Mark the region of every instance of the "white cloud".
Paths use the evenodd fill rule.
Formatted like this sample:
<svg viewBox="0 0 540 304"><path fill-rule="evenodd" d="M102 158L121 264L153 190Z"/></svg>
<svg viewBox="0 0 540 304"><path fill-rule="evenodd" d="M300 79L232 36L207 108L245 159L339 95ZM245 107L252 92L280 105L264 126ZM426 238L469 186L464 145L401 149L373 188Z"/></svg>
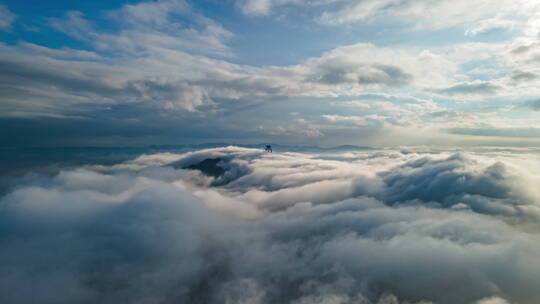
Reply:
<svg viewBox="0 0 540 304"><path fill-rule="evenodd" d="M56 49L24 42L14 45L0 44L2 82L5 89L2 95L0 117L83 117L85 111L110 106L141 107L163 116L185 115L201 123L210 116L221 117L221 113L235 113L238 109L281 101L310 98L316 100L353 99L370 94L420 97L429 102L405 103L400 97L386 102L369 103L369 109L351 108L354 113L334 113L328 105L321 106L320 113L292 121L282 119L278 122L248 122L256 136L323 139L333 137L343 130L351 132L341 136L351 138L352 128L328 119L328 117L355 117L357 129L364 133L356 141L368 139L371 144L395 144L391 139L396 139L401 143L412 136L428 138L447 135L446 128L465 128L484 129L492 127L504 128L519 124L521 128L535 120L501 119L502 107L493 108L490 113L477 108L463 109L468 106L493 98L509 100L507 106L540 94L538 61L540 57L534 35L515 38L504 42L461 43L437 47L381 46L370 43L356 43L337 47L290 65L275 66L263 65L258 66L233 63L236 55L229 44L234 34L188 5L185 1L162 0L128 5L103 15L118 26L116 31L103 30L80 12L68 12L65 17L49 20L53 27L92 46L92 50ZM442 21L446 18L460 20L455 15L469 9L470 3L458 2L455 7L446 9L447 3L422 1L417 4L407 1L377 2L357 2L366 13L366 19L390 13L400 18L422 15ZM503 12L489 19L466 16L469 34L480 33L500 24L508 24L507 14ZM439 118L422 122L431 112L464 113L473 120L458 122ZM270 2L272 7L291 5L325 8L331 1ZM450 99L461 103L441 103L440 99ZM536 6L527 6L531 17ZM513 10L503 2L504 12ZM528 28L534 28L534 22L527 20ZM516 21L515 27L519 29L524 25ZM332 2L332 7L340 7L340 3ZM526 14L525 10L519 9L519 14ZM438 13L423 14L425 10ZM399 6L405 10L394 12ZM437 14L449 14L440 18Z"/></svg>
<svg viewBox="0 0 540 304"><path fill-rule="evenodd" d="M540 192L535 187L540 169L536 161L521 154L488 154L416 153L387 150L296 153L265 153L261 150L227 147L178 154L168 153L144 156L116 167L101 167L101 173L89 168L63 171L56 176L29 178L1 199L0 232L10 236L1 238L0 267L0 300L14 304L29 302L28 286L32 286L31 298L39 298L41 303L101 302L108 303L143 301L147 303L167 303L188 302L195 299L211 303L364 303L369 304L426 303L514 303L533 304L540 294L536 286L540 274L538 226ZM208 183L199 172L179 169L209 158L218 158L225 172L221 184ZM61 285L63 292L51 292Z"/></svg>
<svg viewBox="0 0 540 304"><path fill-rule="evenodd" d="M8 7L0 4L0 30L7 31L11 30L11 27L14 22L17 18L17 17L14 13L10 11Z"/></svg>
<svg viewBox="0 0 540 304"><path fill-rule="evenodd" d="M308 59L305 65L310 69L312 74L309 79L313 81L334 85L371 86L401 86L408 85L429 86L438 83L448 83L447 75L457 70L457 65L444 56L427 51L384 47L380 47L367 43L359 43L351 45L339 47L325 53L319 57Z"/></svg>
<svg viewBox="0 0 540 304"><path fill-rule="evenodd" d="M247 1L243 1L239 2L239 5L243 13L251 15L266 15L270 13L272 6L273 5L272 0L245 0Z"/></svg>
<svg viewBox="0 0 540 304"><path fill-rule="evenodd" d="M471 30L477 33L495 25L508 24L516 22L522 22L533 15L538 9L537 5L528 1L500 1L496 3L486 0L466 1L462 0L449 2L440 0L431 1L388 0L380 1L345 1L341 9L325 11L320 17L320 21L325 24L336 25L354 22L364 22L403 23L408 24L417 29L423 29L434 30L457 26L467 27L472 26L478 30ZM499 16L496 23L493 18L494 15Z"/></svg>
<svg viewBox="0 0 540 304"><path fill-rule="evenodd" d="M15 46L0 45L0 50L4 55L5 70L14 69L23 77L15 83L5 74L6 84L10 84L18 94L23 94L29 107L36 109L30 101L39 96L39 103L45 105L50 99L49 109L65 109L65 105L83 102L108 103L146 102L168 110L176 109L194 111L204 105L212 105L215 99L243 99L304 96L318 97L325 96L353 95L373 89L400 87L409 85L428 86L447 85L446 74L456 68L442 57L434 54L379 48L370 44L358 44L337 48L318 57L311 58L300 64L280 67L257 67L233 64L224 60L191 54L189 50L178 50L166 44L149 43L131 37L126 40L135 45L126 46L127 51L119 59L86 51L51 49L26 43ZM86 21L77 21L81 26L69 26L69 31L75 31L74 35L83 35L90 31L88 38L95 37L99 44L103 38L124 41L124 33L114 37L109 34L103 35L86 28ZM111 51L124 50L124 46L107 44ZM18 112L25 108L26 103L18 103ZM5 95L4 99L9 99L16 96ZM444 69L439 68L442 62L446 64ZM5 111L4 115L9 115L9 111ZM80 18L77 13L73 18Z"/></svg>
<svg viewBox="0 0 540 304"><path fill-rule="evenodd" d="M471 28L464 33L469 36L474 36L496 29L511 29L515 27L516 23L515 21L507 20L496 18L491 18L493 19L488 19L480 21L480 22Z"/></svg>
<svg viewBox="0 0 540 304"><path fill-rule="evenodd" d="M487 298L479 301L474 304L509 304L509 302L501 298L493 297L491 298Z"/></svg>
<svg viewBox="0 0 540 304"><path fill-rule="evenodd" d="M376 145L391 145L406 143L423 144L437 137L447 137L444 143L459 142L465 135L470 136L475 132L456 132L457 128L485 129L514 127L525 128L538 122L532 118L516 120L498 115L497 110L479 113L474 110L457 109L439 104L430 98L449 96L464 104L481 101L493 97L513 99L534 96L538 79L532 76L540 74L531 62L536 56L535 45L518 42L496 44L474 43L427 50L381 47L364 43L340 47L295 65L257 67L230 63L226 60L191 54L187 51L163 48L148 49L145 55L126 54L120 57L111 57L100 52L85 51L70 49L52 49L26 43L14 46L0 45L2 80L6 89L2 97L2 117L19 117L38 116L61 117L70 115L70 111L78 106L91 104L95 107L114 105L143 105L162 113L191 113L202 117L225 110L238 104L271 103L276 100L310 97L329 99L329 103L340 106L340 102L330 101L337 97L357 100L359 96L382 96L379 101L366 100L363 107L350 107L351 114L336 113L329 107L322 109L313 117L296 117L304 119L269 123L249 122L251 128L261 136L314 138L319 139L329 138L341 132L353 132L352 125L338 124L337 120L317 119L324 115L355 117L357 130L363 132L361 140ZM462 66L474 64L479 61L489 62L489 66L513 72L490 81L476 80L478 68L470 72L462 71ZM466 120L447 119L428 115L432 113L465 113ZM452 134L462 134L451 141L448 137L449 128Z"/></svg>
<svg viewBox="0 0 540 304"><path fill-rule="evenodd" d="M436 92L444 95L448 95L452 96L457 95L479 95L483 96L490 95L494 95L503 88L493 83L487 82L477 81L470 83L460 83L452 86L448 88L433 90Z"/></svg>
<svg viewBox="0 0 540 304"><path fill-rule="evenodd" d="M214 21L192 11L190 6L184 0L160 0L153 2L143 2L133 5L127 4L115 11L109 11L106 15L112 21L118 23L120 29L115 33L101 31L92 24L81 12L75 11L67 12L65 18L51 18L50 23L52 27L77 39L86 41L93 45L97 50L118 53L124 56L142 56L165 50L182 50L190 53L220 56L224 57L232 55L230 49L224 43L234 35Z"/></svg>
<svg viewBox="0 0 540 304"><path fill-rule="evenodd" d="M275 8L288 5L295 5L307 7L312 6L316 6L328 4L339 1L340 0L237 0L237 4L238 6L244 14L255 16L265 16L271 14Z"/></svg>

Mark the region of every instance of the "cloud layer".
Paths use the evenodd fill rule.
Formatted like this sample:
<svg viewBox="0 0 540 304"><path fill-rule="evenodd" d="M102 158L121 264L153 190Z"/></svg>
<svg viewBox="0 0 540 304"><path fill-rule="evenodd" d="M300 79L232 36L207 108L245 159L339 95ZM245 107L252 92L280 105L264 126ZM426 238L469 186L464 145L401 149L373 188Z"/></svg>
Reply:
<svg viewBox="0 0 540 304"><path fill-rule="evenodd" d="M523 130L539 123L538 118L520 105L539 94L538 5L530 1L453 1L419 1L397 0L373 1L333 0L247 0L217 4L180 0L126 2L98 11L65 10L35 18L26 14L24 5L0 6L0 28L5 38L0 45L0 131L6 133L4 146L19 146L30 142L36 145L108 145L112 144L136 145L207 142L230 142L240 137L245 143L263 141L326 145L355 144L385 146L425 144L506 144L513 135L519 145L540 143ZM469 119L449 119L437 114L444 112ZM73 136L57 136L66 133Z"/></svg>
<svg viewBox="0 0 540 304"><path fill-rule="evenodd" d="M538 298L540 240L538 236L539 193L536 187L538 170L531 159L498 153L428 153L397 151L290 152L266 154L257 149L227 147L179 154L165 153L146 155L112 166L97 165L62 171L53 177L33 176L0 199L0 279L0 301L11 303L179 303L372 303L376 304L415 303L514 303L533 304ZM208 159L217 159L224 173L217 177L206 176L199 171L180 169Z"/></svg>

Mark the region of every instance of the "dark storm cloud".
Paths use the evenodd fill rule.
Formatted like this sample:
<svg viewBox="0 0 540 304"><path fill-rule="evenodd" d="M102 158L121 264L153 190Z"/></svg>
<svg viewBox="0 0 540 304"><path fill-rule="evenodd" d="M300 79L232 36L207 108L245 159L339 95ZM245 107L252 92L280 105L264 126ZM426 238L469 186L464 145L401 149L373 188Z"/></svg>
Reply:
<svg viewBox="0 0 540 304"><path fill-rule="evenodd" d="M228 147L177 154L171 153L148 154L114 166L95 166L63 171L51 178L33 176L1 199L0 230L0 301L10 303L134 303L359 303L368 304L425 303L514 303L533 304L540 295L536 286L540 269L540 244L537 236L538 194L534 187L535 179L509 158L495 160L479 155L457 154L404 154L392 151L347 151L331 153L283 153L265 154L261 150ZM213 180L193 170L174 169L218 157L229 179L217 187L209 187Z"/></svg>

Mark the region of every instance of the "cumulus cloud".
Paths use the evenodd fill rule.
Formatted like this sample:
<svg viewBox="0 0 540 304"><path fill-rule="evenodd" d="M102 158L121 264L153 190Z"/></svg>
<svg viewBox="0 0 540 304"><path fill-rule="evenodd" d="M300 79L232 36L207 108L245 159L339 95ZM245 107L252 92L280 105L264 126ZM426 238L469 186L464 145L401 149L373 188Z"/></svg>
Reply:
<svg viewBox="0 0 540 304"><path fill-rule="evenodd" d="M425 85L434 86L446 83L444 74L454 69L452 64L445 65L444 71L435 68L446 62L435 54L393 50L363 43L337 48L318 57L313 57L300 64L280 67L257 67L233 64L221 59L205 57L199 54L192 54L184 37L159 30L161 43L153 43L134 37L149 30L131 26L115 35L96 31L80 13L71 12L68 19L50 21L74 36L81 35L96 45L96 51L85 51L70 49L52 49L28 43L22 43L15 46L0 45L0 54L4 55L0 61L5 73L0 75L3 82L3 116L67 115L69 111L80 105L133 105L142 104L167 112L196 112L202 109L221 111L235 105L232 101L249 104L293 97L334 97L344 94L348 95L379 88L396 88L412 85ZM309 135L316 135L324 133L313 126L297 126L280 126L289 133L303 133ZM102 41L111 52L123 51L119 59L103 54L98 46ZM152 31L162 26L151 23ZM134 17L116 18L125 22ZM116 45L123 42L135 45ZM136 14L121 11L128 16ZM277 129L269 133L280 133Z"/></svg>
<svg viewBox="0 0 540 304"><path fill-rule="evenodd" d="M435 92L442 94L451 96L462 95L494 95L503 88L498 85L487 82L474 82L472 83L464 83L458 84L447 88L432 90Z"/></svg>
<svg viewBox="0 0 540 304"><path fill-rule="evenodd" d="M534 73L522 71L514 71L511 76L511 78L513 81L520 82L525 82L532 81L538 79L538 75L537 75Z"/></svg>
<svg viewBox="0 0 540 304"><path fill-rule="evenodd" d="M36 113L42 111L57 112L68 105L86 103L104 103L108 104L146 102L166 110L184 110L194 112L199 106L212 104L211 97L238 98L239 93L231 82L241 74L231 71L228 63L207 57L231 57L231 51L225 43L234 35L215 21L194 12L184 0L161 0L154 2L143 2L131 5L125 5L119 9L105 13L106 18L117 26L116 31L107 31L100 28L78 11L67 12L63 18L49 18L50 26L76 39L86 42L92 47L92 51L64 49L60 50L24 43L13 46L0 45L3 56L2 65L7 65L6 69L20 71L15 74L7 73L1 76L5 81L4 101L10 104L17 104L21 113L32 107ZM40 104L45 103L40 110L34 103ZM223 71L215 70L220 64ZM33 101L37 98L41 99L39 103Z"/></svg>
<svg viewBox="0 0 540 304"><path fill-rule="evenodd" d="M127 5L101 15L115 27L105 29L81 12L67 12L64 16L48 19L53 28L87 44L89 49L54 48L23 42L12 45L0 44L1 117L10 120L4 129L16 124L69 125L69 129L83 130L82 125L100 124L111 126L110 134L121 137L135 129L155 132L153 139L168 136L174 128L178 134L184 134L187 126L207 135L207 140L225 141L224 134L214 130L232 129L240 121L242 125L228 133L228 138L242 137L240 133L259 139L286 138L315 138L319 144L342 144L334 137L349 138L353 132L358 140L370 140L369 144L380 144L393 136L394 129L386 126L413 126L417 129L431 128L430 133L450 127L470 127L471 121L455 126L440 121L421 121L431 111L462 111L438 102L440 95L474 97L523 95L523 86L532 84L538 71L527 63L534 55L534 48L520 55L512 53L508 46L477 43L426 49L403 46L383 46L370 43L356 43L337 47L289 65L276 66L239 64L231 44L234 34L216 21L211 19L181 0L161 0ZM382 96L383 92L407 97L369 103L371 108L361 111L357 107L345 116L328 105L338 99L359 99L369 94ZM515 72L505 78L479 81L473 72L462 75L463 66L477 66L481 60ZM309 99L319 104L318 113L308 113L297 108L290 111L302 112L302 117L279 117L278 121L271 121L269 111L280 112L285 108L284 102ZM338 7L339 1L265 1L272 7L283 5L304 5L321 8L330 3ZM355 126L364 126L360 133L343 125L344 119L327 119L335 116L362 117ZM420 97L430 101L413 104L406 100ZM42 138L37 130L31 137ZM528 94L534 95L535 89L531 86ZM510 47L518 47L517 41ZM38 121L46 117L48 122Z"/></svg>
<svg viewBox="0 0 540 304"><path fill-rule="evenodd" d="M296 97L332 97L365 93L371 90L449 86L453 83L447 75L457 71L458 65L445 55L446 51L437 52L377 46L369 43L359 43L336 48L293 65L259 67L232 63L229 58L234 55L227 43L234 35L215 21L195 11L184 1L163 0L127 5L103 15L116 25L115 30L105 30L78 11L67 12L64 17L48 19L53 28L90 45L91 50L55 49L23 42L16 45L0 45L5 74L1 76L4 84L2 98L4 110L3 116L23 116L64 115L76 105L146 104L167 112L196 112L202 109L223 111L236 105L226 102L251 103ZM305 134L315 135L325 133L312 127ZM292 130L300 127L282 125L283 129Z"/></svg>
<svg viewBox="0 0 540 304"><path fill-rule="evenodd" d="M304 65L309 68L308 80L329 85L358 85L372 87L397 87L407 85L426 85L438 83L447 83L446 74L456 69L456 65L442 56L426 51L420 52L412 50L383 47L379 47L370 43L359 43L351 45L339 47L325 53L319 57L310 58Z"/></svg>
<svg viewBox="0 0 540 304"><path fill-rule="evenodd" d="M152 154L112 166L91 166L63 171L53 177L33 176L0 199L0 245L0 300L13 304L30 302L51 303L169 303L188 302L211 303L363 303L369 304L426 303L516 303L533 304L540 295L535 282L539 281L538 197L535 174L523 159L509 155L410 153L388 150L377 151L303 152L265 153L256 149L227 147L176 154L168 153ZM192 167L205 159L219 159L214 164L222 169L218 176L208 176Z"/></svg>
<svg viewBox="0 0 540 304"><path fill-rule="evenodd" d="M380 65L364 66L349 66L351 65L334 66L329 62L326 66L321 66L320 76L316 81L329 84L341 84L346 83L369 84L403 85L409 83L410 76L397 67Z"/></svg>
<svg viewBox="0 0 540 304"><path fill-rule="evenodd" d="M321 14L329 18L325 24L341 24L360 21L362 25L335 30L344 32L329 40L347 45L320 45L307 54L304 48L321 38L308 35L306 43L299 41L292 46L287 64L268 65L267 59L257 62L242 54L251 49L242 29L220 18L212 19L198 3L181 0L159 0L128 4L98 15L73 11L47 19L51 28L76 40L84 49L38 45L26 42L0 44L0 115L4 130L24 127L28 135L26 141L10 135L10 142L61 141L60 136L46 140L38 126L46 125L58 131L62 125L66 133L81 130L79 135L66 138L63 144L80 144L95 140L122 142L127 145L165 143L181 140L194 141L193 134L205 134L205 141L230 141L248 137L253 141L287 141L291 143L310 138L323 145L343 144L351 139L374 145L396 145L395 139L416 137L414 144L424 144L437 136L446 136L444 142L461 141L462 137L443 135L448 128L482 129L488 126L526 128L533 122L514 118L503 121L500 117L510 117L500 104L502 99L515 104L538 95L536 83L540 71L535 64L539 58L533 14L538 11L537 3L506 1L497 4L487 1L415 1L267 0L233 1L241 9L247 8L246 14L279 16L280 27L258 27L256 31L281 38L290 36L273 35L293 25L282 15L302 9L301 26L294 28L312 28L328 35L334 30L306 23L306 19ZM514 30L503 35L518 35L524 27L525 18L529 34L502 41L464 42L463 37L440 44L433 34L424 37L431 43L418 45L419 39L429 30L459 26L471 36L512 24ZM333 105L343 100L359 100L368 94L400 96L384 102L369 102L369 108L336 109ZM470 112L471 119L460 121L441 116L431 119L429 112ZM472 106L472 100L493 98L493 107L489 109ZM469 103L455 104L444 102L446 96L465 99ZM370 32L361 43L355 40L357 30ZM404 25L419 25L422 30L400 32ZM414 104L406 101L411 98L427 101ZM357 117L355 125L351 119L330 119L339 117ZM298 112L298 117L275 114ZM139 139L129 130L140 130ZM250 17L241 22L255 22ZM113 141L104 135L117 136ZM83 138L92 133L92 138Z"/></svg>

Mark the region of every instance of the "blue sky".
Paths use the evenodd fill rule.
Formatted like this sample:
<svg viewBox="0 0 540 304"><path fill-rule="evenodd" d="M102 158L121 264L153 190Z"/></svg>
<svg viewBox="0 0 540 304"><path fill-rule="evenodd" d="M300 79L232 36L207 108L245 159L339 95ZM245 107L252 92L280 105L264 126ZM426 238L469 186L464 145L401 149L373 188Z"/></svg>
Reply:
<svg viewBox="0 0 540 304"><path fill-rule="evenodd" d="M350 144L386 146L492 146L538 146L540 101L538 84L540 72L539 24L540 4L536 1L509 1L315 0L253 0L65 1L0 1L0 138L4 146L47 146L180 144L219 141L246 143L271 142L289 144L329 145Z"/></svg>

